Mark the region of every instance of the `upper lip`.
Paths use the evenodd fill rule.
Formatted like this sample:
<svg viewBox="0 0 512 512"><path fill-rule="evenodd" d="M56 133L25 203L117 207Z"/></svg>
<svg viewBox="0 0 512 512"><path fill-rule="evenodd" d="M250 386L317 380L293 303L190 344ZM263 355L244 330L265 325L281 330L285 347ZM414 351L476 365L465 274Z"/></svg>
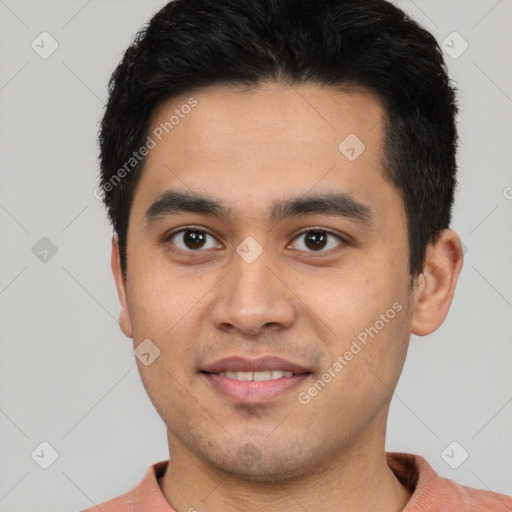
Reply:
<svg viewBox="0 0 512 512"><path fill-rule="evenodd" d="M250 359L238 356L233 356L218 360L201 368L201 371L209 373L216 373L229 371L236 372L252 372L278 370L289 371L295 374L301 374L310 373L308 370L301 366L279 357L274 357L268 356L256 359Z"/></svg>

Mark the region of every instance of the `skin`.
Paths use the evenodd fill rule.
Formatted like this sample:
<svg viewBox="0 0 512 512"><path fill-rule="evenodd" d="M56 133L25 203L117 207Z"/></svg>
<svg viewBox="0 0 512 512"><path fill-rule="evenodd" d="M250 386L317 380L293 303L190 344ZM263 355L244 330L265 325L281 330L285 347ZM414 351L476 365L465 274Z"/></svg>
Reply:
<svg viewBox="0 0 512 512"><path fill-rule="evenodd" d="M121 306L120 327L136 346L148 338L162 351L149 367L136 360L147 393L167 427L171 463L159 483L164 495L176 511L297 511L402 511L411 495L386 465L384 442L390 401L404 363L411 333L422 336L437 330L447 314L462 265L462 247L457 233L446 229L428 249L424 272L410 289L407 219L399 191L385 179L383 167L383 106L375 95L360 88L345 92L311 83L294 87L270 81L248 91L237 86L210 87L164 102L153 117L150 131L166 120L193 95L199 104L151 150L133 199L128 232L126 276L121 269L116 235L112 242L112 266ZM267 403L241 406L218 394L198 372L201 366L234 354L250 358L276 354L313 372L299 387ZM273 202L304 194L342 191L369 208L374 222L368 226L354 219L318 213L272 221L269 214ZM231 219L191 212L168 215L148 223L144 212L167 189L206 194L232 209ZM298 394L309 389L361 333L397 303L403 308L307 404L299 403ZM194 250L182 233L165 240L165 236L191 225L211 232L204 249ZM307 246L308 235L297 233L306 228L332 230L346 241L332 236L324 249ZM350 162L337 147L350 134L355 134L367 147L358 158ZM248 264L235 250L250 235L264 250L256 260Z"/></svg>

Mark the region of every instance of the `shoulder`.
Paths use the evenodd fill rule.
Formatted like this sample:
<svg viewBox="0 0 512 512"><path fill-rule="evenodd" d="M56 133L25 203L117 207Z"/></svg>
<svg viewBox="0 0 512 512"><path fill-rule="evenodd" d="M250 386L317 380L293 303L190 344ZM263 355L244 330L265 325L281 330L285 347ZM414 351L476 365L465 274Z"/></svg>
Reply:
<svg viewBox="0 0 512 512"><path fill-rule="evenodd" d="M133 495L131 491L123 495L112 499L106 502L99 504L87 509L80 511L81 512L131 512L135 510L133 507L134 505L134 500Z"/></svg>
<svg viewBox="0 0 512 512"><path fill-rule="evenodd" d="M163 473L167 467L169 460L158 462L150 466L141 482L125 494L111 499L103 503L96 505L80 512L140 512L140 510L156 510L164 512L174 512L166 501L162 494L158 483L158 479Z"/></svg>
<svg viewBox="0 0 512 512"><path fill-rule="evenodd" d="M482 511L491 512L508 512L512 511L512 497L489 490L482 490L461 485L451 480L443 478L446 490L442 497L446 503L450 504L454 501L459 504L460 509L469 512L478 512Z"/></svg>
<svg viewBox="0 0 512 512"><path fill-rule="evenodd" d="M426 460L418 455L404 453L388 452L386 456L388 465L395 475L411 492L411 498L403 512L479 512L483 511L490 512L512 512L512 497L489 490L482 490L461 485L452 480L439 476Z"/></svg>

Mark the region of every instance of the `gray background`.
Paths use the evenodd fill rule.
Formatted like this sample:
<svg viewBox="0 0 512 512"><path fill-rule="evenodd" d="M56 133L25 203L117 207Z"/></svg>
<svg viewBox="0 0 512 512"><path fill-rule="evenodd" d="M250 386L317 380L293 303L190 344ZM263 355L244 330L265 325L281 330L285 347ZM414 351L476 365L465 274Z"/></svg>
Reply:
<svg viewBox="0 0 512 512"><path fill-rule="evenodd" d="M0 266L1 343L0 374L0 511L18 512L30 510L61 512L85 508L125 492L139 482L150 465L168 457L164 426L144 392L135 363L131 341L123 336L117 324L118 303L110 268L110 228L101 204L93 195L98 170L96 134L106 95L107 80L136 31L164 2L150 1L77 0L55 1L0 0L0 147L1 162L0 213L1 235ZM512 494L512 377L511 373L512 253L512 177L511 172L512 76L510 63L512 7L511 0L407 1L395 2L434 34L454 56L463 48L463 40L451 34L456 30L470 46L457 58L446 56L451 76L459 85L461 147L459 154L460 178L453 224L468 250L450 314L440 330L426 338L413 337L406 365L392 403L386 450L423 454L439 474L469 486ZM45 60L30 45L44 30L50 33L60 46ZM58 252L41 261L47 241L39 242L43 236L51 240ZM59 455L47 470L39 466L51 461L51 450L40 443L46 440ZM461 461L465 449L470 455L456 470L447 464Z"/></svg>

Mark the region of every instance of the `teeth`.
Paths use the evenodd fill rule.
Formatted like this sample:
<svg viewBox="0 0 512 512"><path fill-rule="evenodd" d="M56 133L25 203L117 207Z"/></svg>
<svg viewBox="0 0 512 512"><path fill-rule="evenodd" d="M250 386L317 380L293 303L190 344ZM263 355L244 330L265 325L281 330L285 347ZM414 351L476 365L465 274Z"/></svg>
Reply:
<svg viewBox="0 0 512 512"><path fill-rule="evenodd" d="M293 377L293 372L288 371L276 370L270 371L246 372L234 372L230 371L224 372L219 372L217 375L240 381L265 381L277 379L284 377Z"/></svg>

